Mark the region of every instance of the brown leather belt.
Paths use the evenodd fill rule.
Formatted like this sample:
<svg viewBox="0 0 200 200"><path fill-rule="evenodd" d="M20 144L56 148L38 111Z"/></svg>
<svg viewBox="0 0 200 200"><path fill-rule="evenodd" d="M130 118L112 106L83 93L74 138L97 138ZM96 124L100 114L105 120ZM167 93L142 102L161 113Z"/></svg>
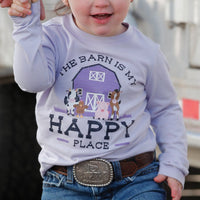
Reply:
<svg viewBox="0 0 200 200"><path fill-rule="evenodd" d="M136 171L148 165L153 162L154 158L154 152L147 152L135 156L128 159L123 160L119 161L121 170L121 173L123 178L127 177L132 176L136 173ZM62 174L63 175L67 176L67 167L65 166L53 166L51 169L58 173ZM110 162L111 164L113 163L111 162Z"/></svg>

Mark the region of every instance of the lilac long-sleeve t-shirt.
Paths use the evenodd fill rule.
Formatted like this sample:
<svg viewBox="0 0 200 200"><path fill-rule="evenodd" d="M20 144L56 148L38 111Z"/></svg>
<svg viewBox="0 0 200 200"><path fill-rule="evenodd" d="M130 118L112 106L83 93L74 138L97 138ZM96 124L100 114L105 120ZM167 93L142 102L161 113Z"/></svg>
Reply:
<svg viewBox="0 0 200 200"><path fill-rule="evenodd" d="M158 173L175 178L184 184L184 179L188 172L187 147L185 130L181 110L178 104L176 94L169 77L167 62L158 45L153 42L145 36L135 27L124 24L128 28L125 32L119 35L108 37L101 37L88 34L79 29L75 24L71 14L54 18L41 25L39 17L40 6L39 2L32 4L32 15L25 18L12 17L14 25L13 37L15 41L14 68L15 80L22 89L29 92L37 93L36 118L38 127L37 139L42 149L39 156L42 176L52 165L71 165L86 160L99 157L112 161L125 159L141 153L155 150L157 143L162 153L159 156L160 166Z"/></svg>

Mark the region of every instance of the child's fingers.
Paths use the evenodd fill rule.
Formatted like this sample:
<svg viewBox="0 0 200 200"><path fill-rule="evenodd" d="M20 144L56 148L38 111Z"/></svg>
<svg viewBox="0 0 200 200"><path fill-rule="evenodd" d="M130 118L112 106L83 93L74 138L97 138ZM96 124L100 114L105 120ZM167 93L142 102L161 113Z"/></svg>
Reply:
<svg viewBox="0 0 200 200"><path fill-rule="evenodd" d="M22 17L23 15L23 13L17 11L17 10L10 8L8 10L8 14L11 16L15 16Z"/></svg>
<svg viewBox="0 0 200 200"><path fill-rule="evenodd" d="M29 8L23 7L14 3L13 3L11 7L11 14L15 12L12 10L16 10L16 13L22 13L26 15L30 15L31 13L31 9Z"/></svg>
<svg viewBox="0 0 200 200"><path fill-rule="evenodd" d="M31 14L31 3L34 3L38 1L39 0L13 0L13 2L11 6L8 11L8 13L11 17L12 16L27 17L26 16Z"/></svg>
<svg viewBox="0 0 200 200"><path fill-rule="evenodd" d="M30 1L28 0L13 0L13 3L19 4L23 4L30 3Z"/></svg>
<svg viewBox="0 0 200 200"><path fill-rule="evenodd" d="M31 2L28 1L30 0L13 0L13 4L19 5L20 7L29 8L31 7Z"/></svg>
<svg viewBox="0 0 200 200"><path fill-rule="evenodd" d="M27 15L23 13L17 11L11 8L8 9L8 14L11 16L24 17L28 16Z"/></svg>

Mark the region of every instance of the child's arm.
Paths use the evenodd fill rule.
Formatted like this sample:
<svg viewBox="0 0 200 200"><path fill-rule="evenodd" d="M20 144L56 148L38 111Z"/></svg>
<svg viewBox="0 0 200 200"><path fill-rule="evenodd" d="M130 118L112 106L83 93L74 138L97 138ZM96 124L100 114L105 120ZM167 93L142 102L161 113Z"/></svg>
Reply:
<svg viewBox="0 0 200 200"><path fill-rule="evenodd" d="M31 15L29 15L24 18L15 16L11 18L14 24L13 37L15 41L15 46L13 66L14 72L15 81L17 82L21 89L25 90L25 91L37 93L38 92L43 91L51 87L55 80L55 52L51 42L50 43L50 38L44 36L45 34L43 31L42 26L40 20L40 2L36 2L31 5ZM19 6L16 10L19 12Z"/></svg>
<svg viewBox="0 0 200 200"><path fill-rule="evenodd" d="M149 75L147 78L146 87L148 103L147 107L150 112L151 116L151 124L156 134L156 139L160 149L162 153L159 156L160 165L159 172L160 175L164 175L166 179L171 181L172 179L173 184L175 179L179 181L184 186L185 177L188 173L187 146L186 133L184 125L182 112L180 107L178 103L177 96L169 76L168 68L168 64L160 49L155 49L154 53L157 52L156 60L154 64L149 70ZM159 182L158 177L155 181ZM166 177L171 177L169 179Z"/></svg>

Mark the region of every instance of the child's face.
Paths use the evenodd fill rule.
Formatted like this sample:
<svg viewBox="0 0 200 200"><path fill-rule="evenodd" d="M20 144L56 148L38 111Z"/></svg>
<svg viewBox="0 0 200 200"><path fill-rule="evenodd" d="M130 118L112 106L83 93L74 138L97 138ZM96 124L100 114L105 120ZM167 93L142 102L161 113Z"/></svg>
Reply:
<svg viewBox="0 0 200 200"><path fill-rule="evenodd" d="M126 29L122 24L122 23L125 18L127 14L130 3L134 0L62 0L65 4L69 5L74 16L76 25L82 30L88 33L99 36L111 36L119 34L125 31Z"/></svg>

